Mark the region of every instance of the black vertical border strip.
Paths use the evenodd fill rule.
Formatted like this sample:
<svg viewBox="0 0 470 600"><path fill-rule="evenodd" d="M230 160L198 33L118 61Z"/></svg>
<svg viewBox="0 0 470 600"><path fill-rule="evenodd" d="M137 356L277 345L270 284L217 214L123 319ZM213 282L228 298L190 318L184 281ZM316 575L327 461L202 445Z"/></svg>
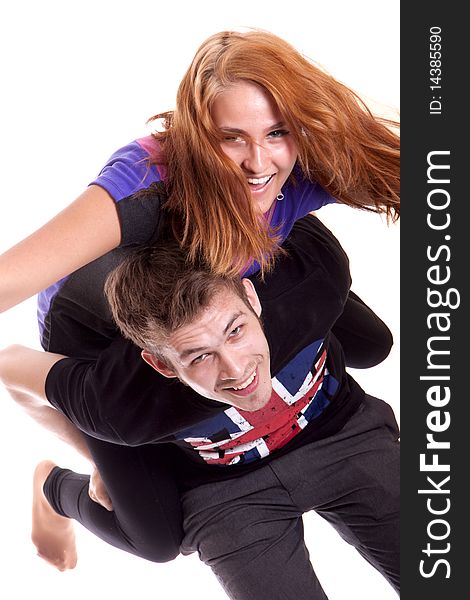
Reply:
<svg viewBox="0 0 470 600"><path fill-rule="evenodd" d="M470 269L470 234L467 214L470 201L466 177L470 170L466 163L467 138L470 134L467 114L470 62L470 30L463 12L464 3L454 1L438 2L433 0L423 3L401 2L401 168L402 172L401 263L401 404L402 500L401 521L402 599L456 599L468 595L466 583L469 528L467 483L470 479L470 426L469 413L470 395L465 385L464 375L470 375L470 353L466 346L470 331L470 316L468 308ZM438 39L430 37L440 29L440 73L430 71L437 63L431 64L431 45ZM439 391L431 398L445 399L446 392L450 394L448 403L432 407L428 396L433 385ZM425 454L427 465L434 460L440 465L434 472L420 467L420 454ZM437 441L450 444L449 448L427 448L429 433ZM427 172L430 162L451 167ZM448 376L449 380L423 380L421 376ZM433 369L429 367L430 348L446 352L431 356ZM434 230L426 219L435 225L449 226ZM435 75L441 75L437 83L430 80ZM443 315L439 318L429 316L434 313ZM449 471L440 470L445 465L449 465ZM430 301L429 290L435 290ZM431 430L442 426L441 432Z"/></svg>

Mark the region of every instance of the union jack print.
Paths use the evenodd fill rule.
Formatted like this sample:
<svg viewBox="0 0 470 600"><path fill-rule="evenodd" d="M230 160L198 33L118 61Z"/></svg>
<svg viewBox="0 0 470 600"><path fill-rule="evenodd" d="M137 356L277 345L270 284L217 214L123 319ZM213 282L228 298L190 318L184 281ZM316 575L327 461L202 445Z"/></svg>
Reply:
<svg viewBox="0 0 470 600"><path fill-rule="evenodd" d="M230 465L245 463L262 458L286 444L324 410L329 403L329 397L337 388L337 382L329 373L326 367L327 352L321 339L303 349L291 362L272 379L272 395L266 406L255 412L242 411L233 407L180 433L178 437L191 445L203 460L209 464Z"/></svg>

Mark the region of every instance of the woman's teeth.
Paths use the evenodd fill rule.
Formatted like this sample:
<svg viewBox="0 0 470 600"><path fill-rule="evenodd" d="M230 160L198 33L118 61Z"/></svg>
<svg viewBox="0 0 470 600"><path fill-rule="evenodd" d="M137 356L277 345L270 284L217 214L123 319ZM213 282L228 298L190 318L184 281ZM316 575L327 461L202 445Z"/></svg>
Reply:
<svg viewBox="0 0 470 600"><path fill-rule="evenodd" d="M267 183L272 177L274 175L268 175L268 176L261 178L247 178L248 183L254 185L258 185Z"/></svg>

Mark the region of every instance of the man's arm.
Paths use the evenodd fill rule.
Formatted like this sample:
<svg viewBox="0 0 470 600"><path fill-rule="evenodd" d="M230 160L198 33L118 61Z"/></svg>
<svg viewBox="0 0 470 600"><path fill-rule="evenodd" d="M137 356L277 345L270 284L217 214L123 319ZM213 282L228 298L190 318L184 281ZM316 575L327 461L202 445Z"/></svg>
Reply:
<svg viewBox="0 0 470 600"><path fill-rule="evenodd" d="M354 292L350 291L343 312L332 328L332 332L341 344L345 355L346 366L359 369L369 368L378 365L389 355L393 345L393 335L387 326L362 299L357 296Z"/></svg>
<svg viewBox="0 0 470 600"><path fill-rule="evenodd" d="M39 424L76 450L89 461L93 469L90 486L90 496L109 510L113 509L112 504L103 485L82 432L60 412L51 406L47 400L45 392L45 383L47 375L52 366L65 357L61 355L35 350L18 345L14 345L0 351L0 381L5 387L11 396L25 411L32 418Z"/></svg>
<svg viewBox="0 0 470 600"><path fill-rule="evenodd" d="M46 396L51 405L55 407L82 431L92 437L108 442L132 446L173 440L175 431L185 429L210 417L217 411L223 412L226 406L219 402L202 397L189 387L176 380L164 377L142 360L140 349L119 334L108 347L95 359L66 358L55 363L48 374L46 381Z"/></svg>
<svg viewBox="0 0 470 600"><path fill-rule="evenodd" d="M83 456L92 462L90 454L82 433L62 414L48 403L45 393L45 382L48 372L54 364L65 357L61 355L35 350L18 345L14 345L0 351L0 380L11 396L25 411L35 421L74 448Z"/></svg>
<svg viewBox="0 0 470 600"><path fill-rule="evenodd" d="M265 333L271 350L271 373L276 374L304 348L313 342L327 337L335 323L342 313L347 300L351 281L348 258L338 241L328 229L315 216L309 215L296 222L289 236L282 246L287 253L278 257L274 270L262 280L257 275L251 278L257 290L263 309L262 317Z"/></svg>

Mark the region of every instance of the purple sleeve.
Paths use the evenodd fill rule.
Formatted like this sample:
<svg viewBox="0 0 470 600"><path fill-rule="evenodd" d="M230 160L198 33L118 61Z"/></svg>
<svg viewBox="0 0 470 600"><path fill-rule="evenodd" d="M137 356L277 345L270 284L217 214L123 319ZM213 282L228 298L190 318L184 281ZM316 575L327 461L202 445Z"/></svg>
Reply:
<svg viewBox="0 0 470 600"><path fill-rule="evenodd" d="M99 186L105 189L110 195L117 202L129 196L142 189L148 188L151 184L162 179L161 175L155 165L149 165L149 151L151 148L150 136L135 141L125 146L114 153L110 158L97 177L91 183Z"/></svg>

